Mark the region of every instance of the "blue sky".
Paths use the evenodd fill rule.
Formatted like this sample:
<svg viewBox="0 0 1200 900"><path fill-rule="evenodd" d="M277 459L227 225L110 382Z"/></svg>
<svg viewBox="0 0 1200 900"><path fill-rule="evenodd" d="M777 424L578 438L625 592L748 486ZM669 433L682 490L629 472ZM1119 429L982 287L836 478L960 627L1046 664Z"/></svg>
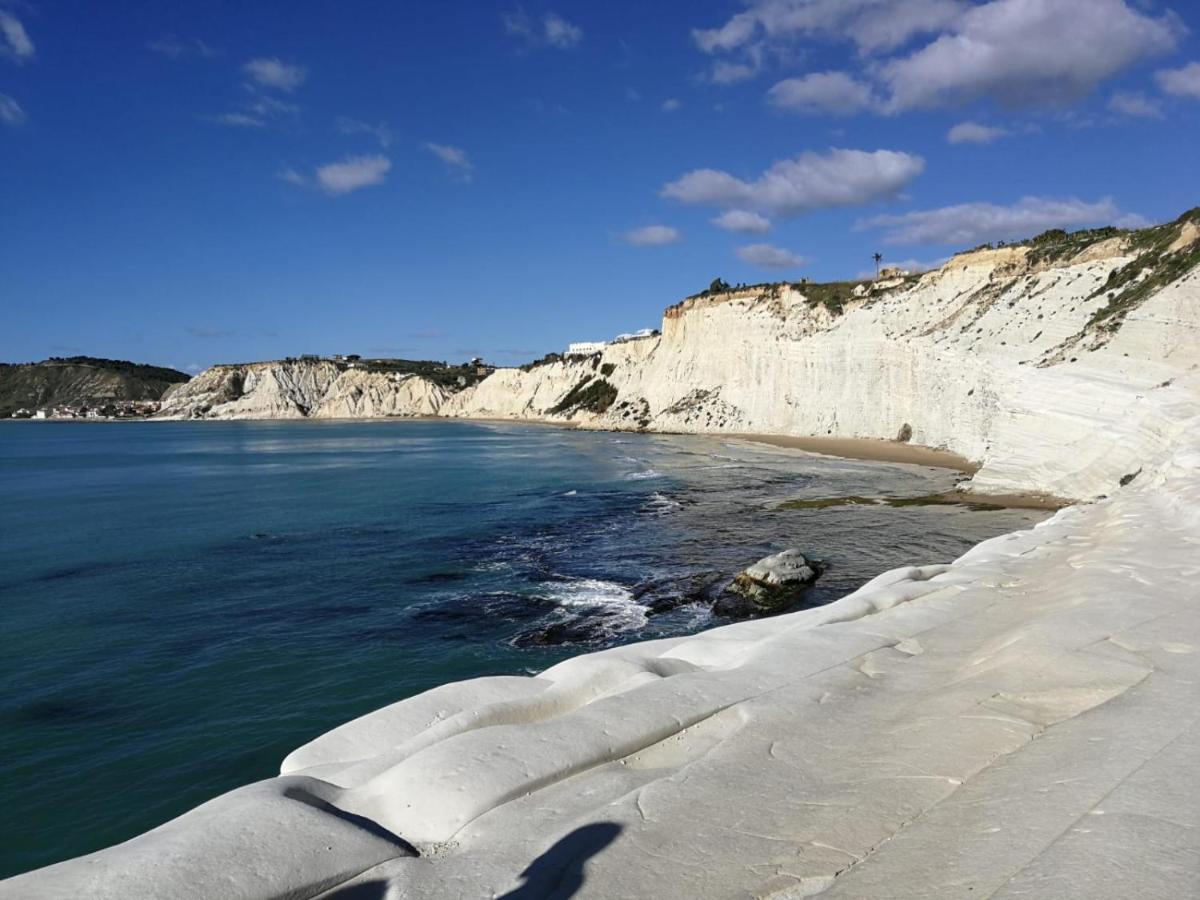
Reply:
<svg viewBox="0 0 1200 900"><path fill-rule="evenodd" d="M336 352L457 360L475 355L512 365L565 345L658 324L662 308L720 276L729 281L851 278L868 269L876 249L892 261L928 265L982 241L1028 236L1049 228L1163 221L1200 202L1195 149L1200 139L1200 12L1190 0L760 0L721 2L402 3L0 0L0 360L87 353L196 369L217 362Z"/></svg>

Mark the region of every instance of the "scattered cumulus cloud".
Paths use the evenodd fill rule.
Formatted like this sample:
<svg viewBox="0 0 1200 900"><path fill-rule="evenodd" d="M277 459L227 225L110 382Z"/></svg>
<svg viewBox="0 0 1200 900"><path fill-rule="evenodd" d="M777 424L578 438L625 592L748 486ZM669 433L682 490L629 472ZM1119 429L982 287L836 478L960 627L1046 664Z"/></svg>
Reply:
<svg viewBox="0 0 1200 900"><path fill-rule="evenodd" d="M1162 106L1160 102L1136 91L1120 91L1113 94L1108 104L1108 110L1123 116L1139 118L1152 118L1159 119L1163 118Z"/></svg>
<svg viewBox="0 0 1200 900"><path fill-rule="evenodd" d="M686 203L713 206L726 209L747 209L782 216L794 216L817 209L853 206L893 197L924 170L924 161L921 157L898 151L880 150L872 152L835 148L823 154L810 151L775 163L757 178L747 181L720 170L706 169L695 170L664 186L660 192L661 196Z"/></svg>
<svg viewBox="0 0 1200 900"><path fill-rule="evenodd" d="M7 126L14 127L20 126L25 122L27 117L25 111L15 99L5 94L0 93L0 121Z"/></svg>
<svg viewBox="0 0 1200 900"><path fill-rule="evenodd" d="M290 167L286 167L278 172L277 176L280 180L298 187L306 187L310 185L309 178L294 168Z"/></svg>
<svg viewBox="0 0 1200 900"><path fill-rule="evenodd" d="M1006 136L1010 133L1007 129L1000 127L983 125L972 121L967 121L954 125L947 133L947 141L951 144L962 144L966 143L981 144L988 144Z"/></svg>
<svg viewBox="0 0 1200 900"><path fill-rule="evenodd" d="M871 87L843 72L829 71L812 73L778 82L767 93L768 102L777 108L804 114L852 115L875 105Z"/></svg>
<svg viewBox="0 0 1200 900"><path fill-rule="evenodd" d="M254 85L288 92L292 92L306 80L307 72L304 67L286 63L275 57L254 58L242 65L242 70Z"/></svg>
<svg viewBox="0 0 1200 900"><path fill-rule="evenodd" d="M583 32L581 28L568 22L559 15L549 12L543 19L543 25L545 40L551 46L561 49L565 49L576 45L582 40Z"/></svg>
<svg viewBox="0 0 1200 900"><path fill-rule="evenodd" d="M722 60L718 60L713 63L707 79L715 84L724 85L737 83L754 78L759 73L759 65L749 62L733 62Z"/></svg>
<svg viewBox="0 0 1200 900"><path fill-rule="evenodd" d="M10 12L0 9L0 58L19 64L32 59L36 51L33 43L20 20Z"/></svg>
<svg viewBox="0 0 1200 900"><path fill-rule="evenodd" d="M506 33L521 40L529 47L549 47L557 49L571 49L583 40L583 30L556 13L548 12L539 20L532 19L521 7L504 15L502 19Z"/></svg>
<svg viewBox="0 0 1200 900"><path fill-rule="evenodd" d="M912 54L886 62L879 71L890 95L885 108L892 112L960 104L984 97L1010 107L1063 105L1090 93L1099 83L1144 58L1173 50L1182 34L1182 24L1171 14L1156 18L1133 9L1123 0L996 0L967 10L948 32Z"/></svg>
<svg viewBox="0 0 1200 900"><path fill-rule="evenodd" d="M692 31L693 40L701 50L709 54L783 47L800 39L850 40L862 54L894 48L923 33L933 33L947 26L960 16L968 4L962 0L905 0L901 2L881 2L877 0L751 0L749 8L732 16L724 25L711 29L696 29Z"/></svg>
<svg viewBox="0 0 1200 900"><path fill-rule="evenodd" d="M751 211L738 209L732 209L709 221L713 224L728 231L749 234L764 234L770 230L771 224L769 220L763 216Z"/></svg>
<svg viewBox="0 0 1200 900"><path fill-rule="evenodd" d="M1141 217L1122 213L1110 197L1091 203L1073 198L1061 199L1029 196L1007 206L984 202L967 203L926 210L874 216L857 223L860 229L881 229L884 243L895 245L920 245L941 244L972 246L991 241L1026 239L1051 228L1075 228L1112 224L1124 227L1139 227L1147 223Z"/></svg>
<svg viewBox="0 0 1200 900"><path fill-rule="evenodd" d="M339 117L336 121L336 126L339 132L345 135L367 135L376 139L382 148L387 149L393 142L394 136L386 123L372 124L348 117Z"/></svg>
<svg viewBox="0 0 1200 900"><path fill-rule="evenodd" d="M682 238L681 233L675 228L665 225L655 224L633 229L622 234L621 238L624 242L633 246L660 246L678 243Z"/></svg>
<svg viewBox="0 0 1200 900"><path fill-rule="evenodd" d="M779 82L767 97L772 105L804 113L872 111L889 115L914 109L950 107L985 98L1007 107L1050 107L1066 105L1092 92L1101 82L1144 59L1174 50L1187 29L1175 13L1154 14L1134 0L907 0L752 0L747 7L716 28L694 30L692 36L699 49L713 58L709 81L725 82L753 77L770 61L793 62L807 54L806 42L851 43L858 52L849 58L858 71L837 73L816 73Z"/></svg>
<svg viewBox="0 0 1200 900"><path fill-rule="evenodd" d="M285 169L279 173L279 177L286 182L301 186L313 185L331 196L343 195L367 187L382 184L392 164L387 157L381 155L351 156L337 162L317 167L312 180L293 169Z"/></svg>
<svg viewBox="0 0 1200 900"><path fill-rule="evenodd" d="M466 152L458 147L430 142L425 142L424 148L442 161L453 176L462 181L469 181L473 178L474 166Z"/></svg>
<svg viewBox="0 0 1200 900"><path fill-rule="evenodd" d="M151 51L173 60L189 58L211 58L217 55L216 51L204 42L198 39L182 39L175 35L165 35L158 39L147 43L146 47Z"/></svg>
<svg viewBox="0 0 1200 900"><path fill-rule="evenodd" d="M1176 96L1200 99L1200 62L1192 62L1180 68L1161 70L1156 73L1156 80L1160 88L1166 93Z"/></svg>
<svg viewBox="0 0 1200 900"><path fill-rule="evenodd" d="M300 111L299 105L268 96L256 94L233 110L220 114L204 117L207 121L220 125L241 128L262 128L278 120L296 116Z"/></svg>
<svg viewBox="0 0 1200 900"><path fill-rule="evenodd" d="M661 105L662 110L668 112L673 112L682 108L682 102L676 98L670 98L663 101Z"/></svg>
<svg viewBox="0 0 1200 900"><path fill-rule="evenodd" d="M232 127L255 128L259 128L264 127L266 123L261 119L244 112L230 112L219 114L209 117L209 121L214 123Z"/></svg>
<svg viewBox="0 0 1200 900"><path fill-rule="evenodd" d="M796 269L808 262L806 258L784 249L765 243L757 243L738 247L736 251L737 256L743 261L762 268L779 270Z"/></svg>
<svg viewBox="0 0 1200 900"><path fill-rule="evenodd" d="M391 166L390 160L382 155L348 157L342 161L321 166L316 171L316 182L321 189L332 195L346 194L365 187L382 184Z"/></svg>

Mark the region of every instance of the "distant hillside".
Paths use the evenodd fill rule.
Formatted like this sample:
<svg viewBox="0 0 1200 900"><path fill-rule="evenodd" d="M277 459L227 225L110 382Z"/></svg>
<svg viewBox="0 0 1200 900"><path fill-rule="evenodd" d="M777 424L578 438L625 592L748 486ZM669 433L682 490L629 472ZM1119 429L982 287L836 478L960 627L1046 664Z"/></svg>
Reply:
<svg viewBox="0 0 1200 900"><path fill-rule="evenodd" d="M129 361L81 357L54 358L34 363L0 364L0 417L10 416L14 411L23 408L32 410L57 406L91 405L107 401L136 400L160 400L171 386L188 381L189 375L173 369L129 362Z"/></svg>

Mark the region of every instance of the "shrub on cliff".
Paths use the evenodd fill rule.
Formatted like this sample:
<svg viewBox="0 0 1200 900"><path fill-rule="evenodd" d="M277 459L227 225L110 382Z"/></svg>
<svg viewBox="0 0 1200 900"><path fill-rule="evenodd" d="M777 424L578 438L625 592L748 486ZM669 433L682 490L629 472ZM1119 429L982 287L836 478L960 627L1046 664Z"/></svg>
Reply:
<svg viewBox="0 0 1200 900"><path fill-rule="evenodd" d="M617 388L602 378L592 380L586 379L578 384L557 404L548 412L558 414L572 410L579 409L599 413L605 412L616 400L618 393Z"/></svg>

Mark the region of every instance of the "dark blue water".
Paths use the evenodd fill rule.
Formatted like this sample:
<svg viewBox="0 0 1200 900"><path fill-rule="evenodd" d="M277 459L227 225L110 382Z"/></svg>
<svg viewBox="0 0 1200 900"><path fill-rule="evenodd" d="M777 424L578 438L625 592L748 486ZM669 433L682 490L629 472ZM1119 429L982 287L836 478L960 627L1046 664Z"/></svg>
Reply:
<svg viewBox="0 0 1200 900"><path fill-rule="evenodd" d="M835 460L716 438L586 433L532 426L418 421L335 423L7 423L0 426L0 793L7 823L0 847L0 877L123 841L233 787L274 774L288 751L348 719L446 681L488 674L535 672L566 656L616 642L695 631L720 623L696 597L696 586L717 584L768 552L796 545L830 566L806 602L827 602L890 566L949 560L984 537L1030 525L1039 513L948 508L777 510L788 497L929 493L950 487L955 475L944 470Z"/></svg>

